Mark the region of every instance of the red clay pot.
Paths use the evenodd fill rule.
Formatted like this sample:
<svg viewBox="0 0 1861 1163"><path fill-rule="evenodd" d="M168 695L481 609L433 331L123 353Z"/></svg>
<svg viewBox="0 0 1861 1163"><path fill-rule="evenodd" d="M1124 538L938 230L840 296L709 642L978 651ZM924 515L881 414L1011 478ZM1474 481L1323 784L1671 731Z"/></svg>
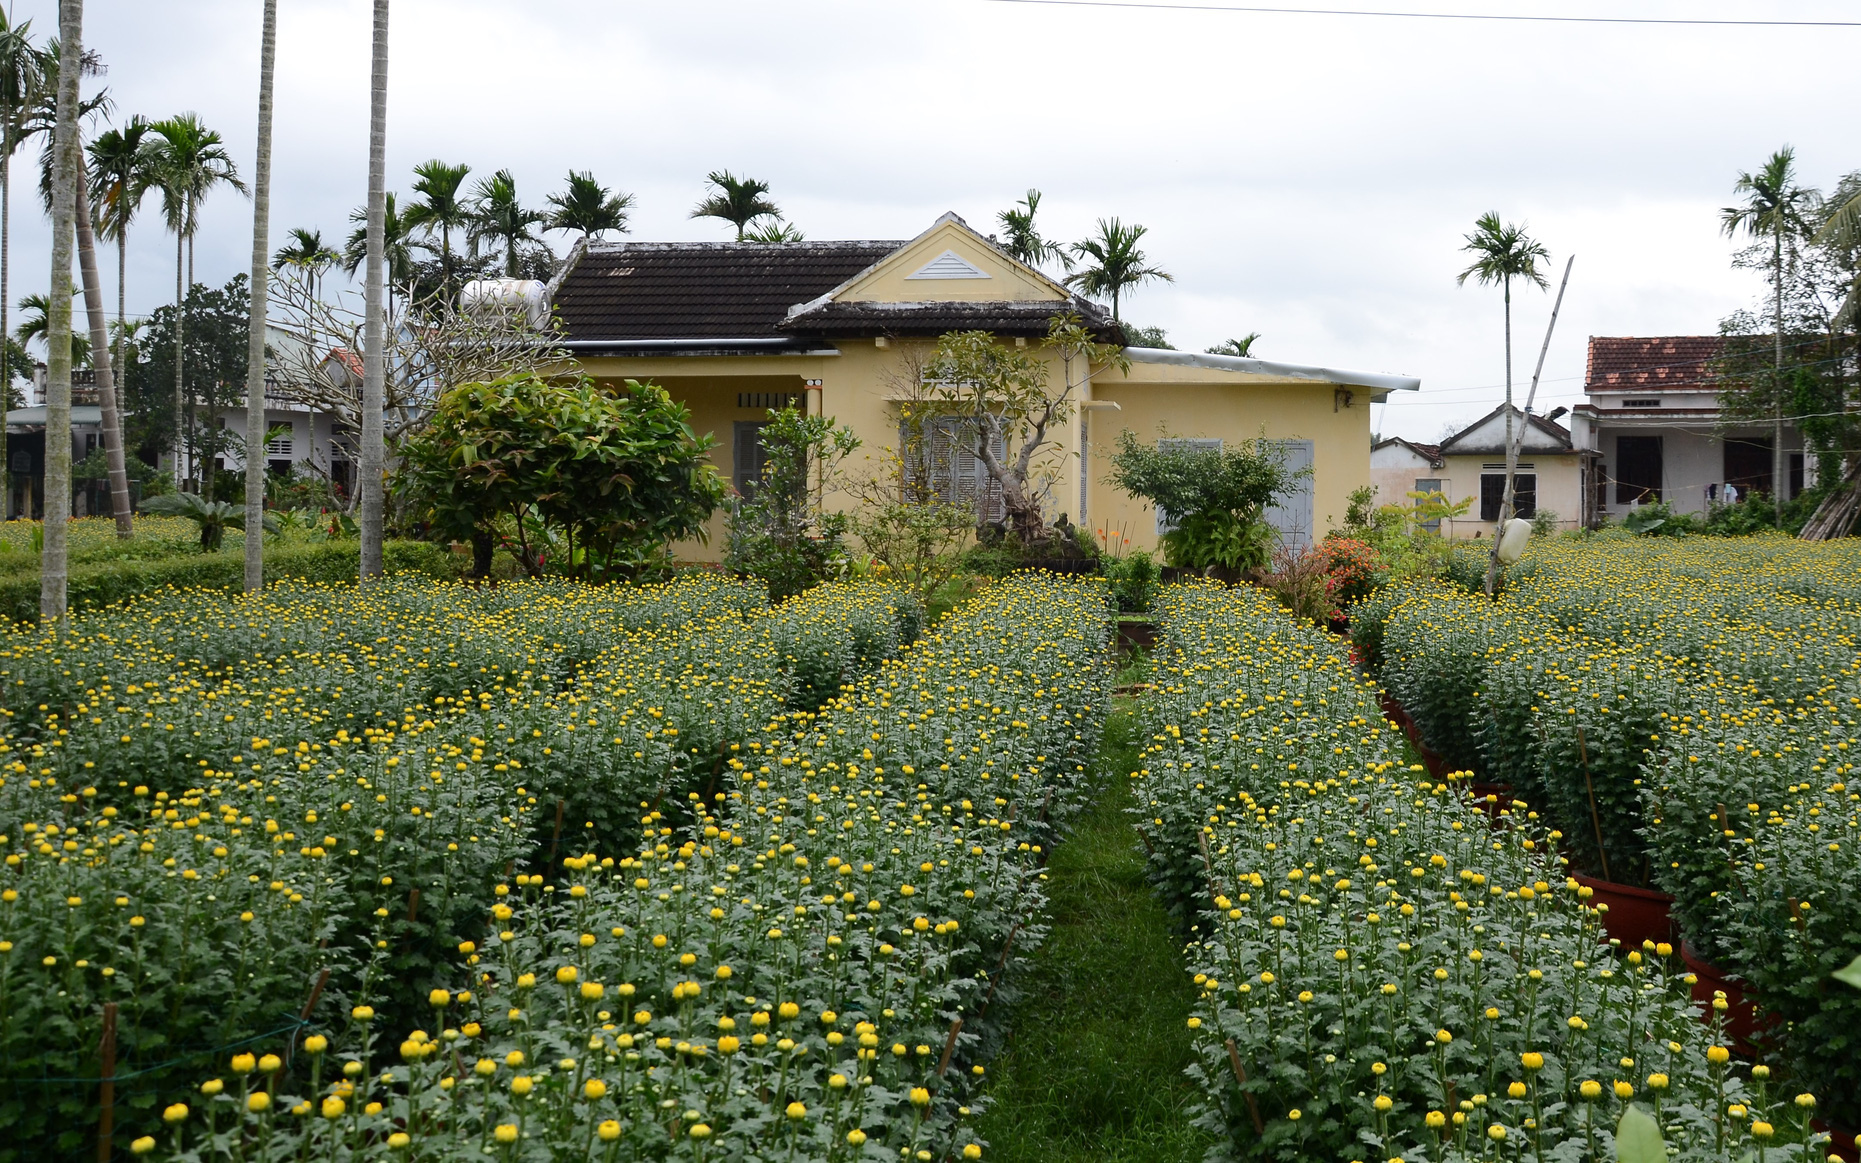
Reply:
<svg viewBox="0 0 1861 1163"><path fill-rule="evenodd" d="M1850 1129L1827 1123L1819 1119L1811 1121L1812 1129L1830 1134L1832 1140L1826 1147L1826 1152L1831 1155L1838 1156L1846 1163L1856 1163L1861 1157L1857 1134Z"/></svg>
<svg viewBox="0 0 1861 1163"><path fill-rule="evenodd" d="M1704 1009L1703 1018L1710 1022L1715 991L1723 991L1728 1007L1724 1015L1727 1034L1733 1039L1735 1049L1746 1055L1756 1054L1756 1041L1777 1023L1774 1017L1760 1014L1742 988L1742 982L1730 976L1727 970L1704 960L1691 945L1683 941L1681 947L1684 962L1695 977L1691 990L1692 999Z"/></svg>
<svg viewBox="0 0 1861 1163"><path fill-rule="evenodd" d="M1620 941L1623 949L1641 949L1645 941L1670 942L1673 938L1673 923L1671 918L1672 896L1650 889L1591 878L1580 874L1573 874L1579 884L1593 890L1593 904L1605 904L1609 907L1603 916L1603 925L1609 936Z"/></svg>

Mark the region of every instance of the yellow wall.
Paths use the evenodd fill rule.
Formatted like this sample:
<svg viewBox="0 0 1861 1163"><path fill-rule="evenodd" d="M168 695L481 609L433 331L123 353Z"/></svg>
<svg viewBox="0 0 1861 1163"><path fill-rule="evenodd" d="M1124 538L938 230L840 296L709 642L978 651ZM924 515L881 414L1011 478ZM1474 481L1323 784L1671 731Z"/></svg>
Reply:
<svg viewBox="0 0 1861 1163"><path fill-rule="evenodd" d="M1161 434L1179 437L1219 437L1229 444L1264 436L1269 439L1305 439L1313 441L1313 539L1342 523L1349 492L1369 483L1369 389L1352 388L1353 403L1344 407L1332 384L1196 368L1133 363L1128 377L1120 377L1114 368L1094 379L1094 399L1119 403L1121 411L1095 410L1089 414L1090 458L1089 523L1094 532L1105 531L1105 540L1121 535L1125 549L1156 549L1154 506L1126 495L1104 481L1120 430L1129 430L1140 440L1151 441Z"/></svg>
<svg viewBox="0 0 1861 1163"><path fill-rule="evenodd" d="M928 299L974 301L1067 300L1067 293L1050 280L1001 253L966 228L945 222L880 262L870 271L834 296L837 301L914 302ZM919 280L908 278L948 249L991 277L984 279L953 279Z"/></svg>
<svg viewBox="0 0 1861 1163"><path fill-rule="evenodd" d="M1352 405L1339 407L1332 384L1198 368L1132 363L1128 376L1101 369L1090 390L1093 399L1117 402L1123 411L1090 411L1088 524L1127 535L1126 548L1155 548L1155 516L1149 503L1127 497L1103 481L1121 428L1152 441L1162 429L1172 436L1218 436L1231 443L1263 435L1272 439L1308 439L1314 441L1314 538L1341 522L1349 492L1369 482L1369 390L1356 388ZM903 366L913 345L897 341L882 349L872 340L840 340L838 356L658 356L585 359L583 368L597 380L611 382L626 378L655 381L690 406L694 430L715 435L714 463L727 478L733 470L733 421L764 418L761 409L736 407L738 392L800 392L806 380L821 380L820 394L808 393L808 411L820 408L852 429L864 445L855 458L897 446L897 410L886 380ZM1044 461L1058 476L1046 505L1050 519L1062 513L1079 522L1079 432L1076 416L1050 433L1060 448ZM721 513L710 522L708 543L680 543L674 551L687 560L720 561L724 548L725 517ZM1062 371L1057 357L1050 357L1050 383L1060 384ZM921 352L934 345L929 340L913 342ZM829 493L830 508L847 503Z"/></svg>

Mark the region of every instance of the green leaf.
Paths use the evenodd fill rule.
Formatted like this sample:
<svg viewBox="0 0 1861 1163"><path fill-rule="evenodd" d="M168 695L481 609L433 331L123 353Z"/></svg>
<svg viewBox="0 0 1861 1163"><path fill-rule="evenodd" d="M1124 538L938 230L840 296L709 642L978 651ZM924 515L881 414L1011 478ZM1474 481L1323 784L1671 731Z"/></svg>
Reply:
<svg viewBox="0 0 1861 1163"><path fill-rule="evenodd" d="M1657 1122L1638 1105L1631 1105L1624 1111L1616 1132L1616 1148L1618 1163L1666 1163L1667 1157L1666 1147Z"/></svg>
<svg viewBox="0 0 1861 1163"><path fill-rule="evenodd" d="M1861 989L1861 955L1857 955L1847 966L1831 975L1837 979L1857 989Z"/></svg>

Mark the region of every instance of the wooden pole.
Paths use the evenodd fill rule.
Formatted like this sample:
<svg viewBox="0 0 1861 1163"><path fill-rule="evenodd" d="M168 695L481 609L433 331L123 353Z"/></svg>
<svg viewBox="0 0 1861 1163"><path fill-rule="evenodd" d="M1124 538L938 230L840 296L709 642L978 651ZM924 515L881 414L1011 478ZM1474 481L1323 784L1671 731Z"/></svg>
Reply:
<svg viewBox="0 0 1861 1163"><path fill-rule="evenodd" d="M98 1163L109 1163L112 1156L115 1090L117 1006L113 1001L103 1006L103 1028L100 1047L101 1060L99 1101L101 1109L99 1118Z"/></svg>
<svg viewBox="0 0 1861 1163"><path fill-rule="evenodd" d="M1585 779L1595 838L1598 848L1598 854L1605 880L1612 880L1609 870L1605 848L1603 840L1591 773L1587 760L1587 749L1582 729L1579 725L1576 731Z"/></svg>

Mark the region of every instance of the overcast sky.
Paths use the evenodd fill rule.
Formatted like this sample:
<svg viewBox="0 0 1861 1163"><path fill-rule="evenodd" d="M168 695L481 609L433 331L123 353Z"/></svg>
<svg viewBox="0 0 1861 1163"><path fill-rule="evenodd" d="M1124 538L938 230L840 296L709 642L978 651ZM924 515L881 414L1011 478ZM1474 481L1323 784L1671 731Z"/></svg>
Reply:
<svg viewBox="0 0 1861 1163"><path fill-rule="evenodd" d="M574 167L635 195L634 239L726 239L725 224L686 217L712 168L764 178L789 218L812 238L909 238L952 209L982 231L1029 186L1041 188L1043 232L1070 241L1112 214L1148 226L1147 254L1176 277L1126 298L1128 320L1166 328L1173 346L1195 349L1256 330L1264 358L1421 376L1423 391L1376 410L1380 431L1429 441L1502 399L1501 294L1457 283L1462 236L1484 210L1525 222L1553 254L1553 276L1573 251L1578 262L1540 392L1540 410L1579 402L1586 335L1703 333L1762 293L1757 275L1732 270L1717 219L1735 177L1787 142L1796 146L1805 180L1825 188L1861 163L1853 85L1861 30L1573 25L1054 7L972 0L605 3L588 0L394 0L389 99L389 189L406 190L411 166L429 157L515 172L523 199L540 204ZM371 6L364 0L281 0L272 239L301 224L339 239L365 194ZM251 170L261 4L256 0L89 0L84 39L103 56L118 118L197 110ZM1361 8L1808 20L1856 18L1853 3L1661 2L1506 5L1484 0L1363 1ZM204 206L197 278L219 284L250 264L250 203L223 191ZM173 297L173 252L151 201L130 244L129 310L143 313ZM14 199L12 298L46 286L47 225L33 198ZM1521 398L1550 308L1550 293L1518 291L1514 351ZM15 0L15 18L55 29L52 0Z"/></svg>

